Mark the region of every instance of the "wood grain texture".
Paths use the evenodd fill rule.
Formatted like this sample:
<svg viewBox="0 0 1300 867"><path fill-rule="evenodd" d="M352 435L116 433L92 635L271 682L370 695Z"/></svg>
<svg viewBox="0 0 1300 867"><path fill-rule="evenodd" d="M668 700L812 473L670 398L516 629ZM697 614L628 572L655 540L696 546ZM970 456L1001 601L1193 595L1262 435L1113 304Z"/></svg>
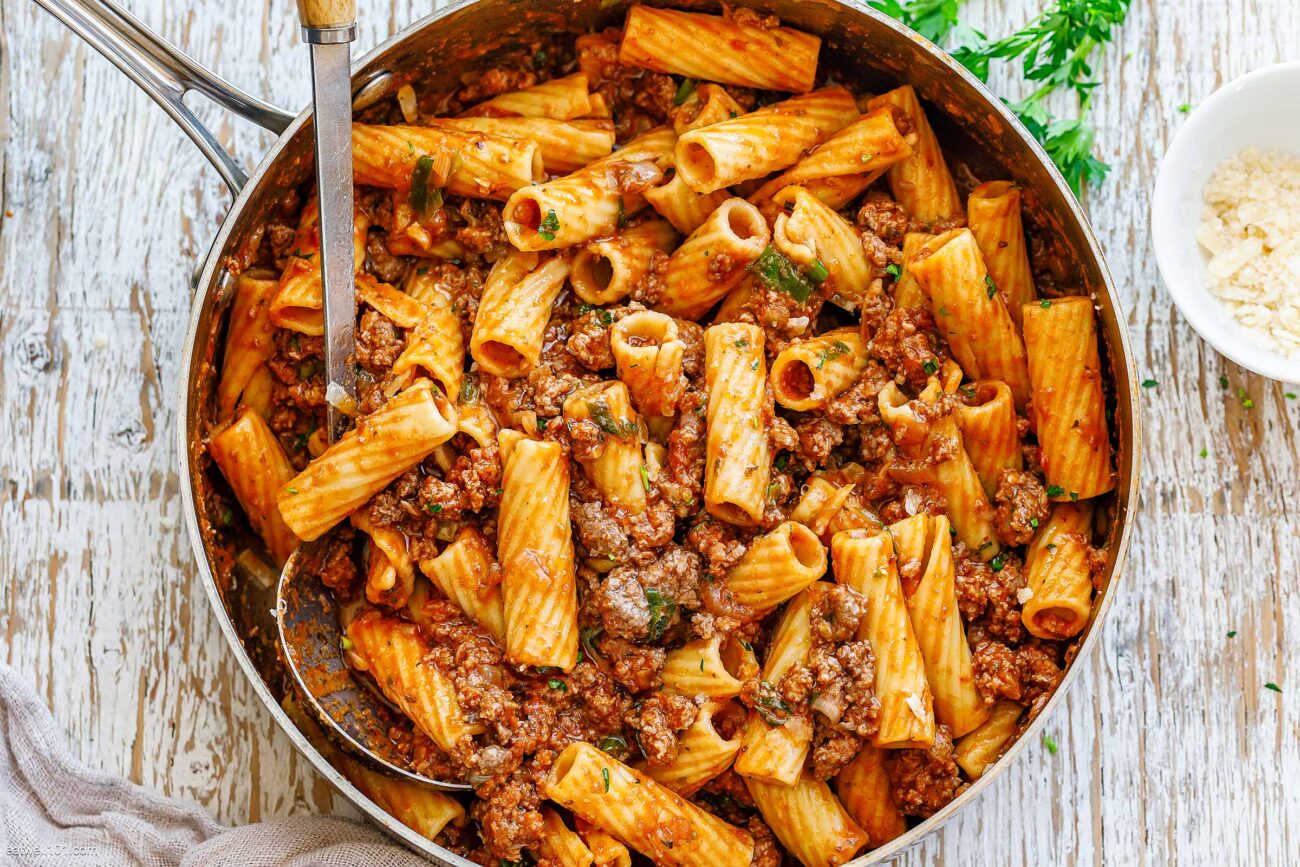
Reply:
<svg viewBox="0 0 1300 867"><path fill-rule="evenodd" d="M310 810L347 809L294 753L228 658L193 566L182 526L173 446L174 409L190 277L230 201L219 179L164 115L113 68L26 0L0 0L0 474L0 625L5 659L34 682L84 759L162 792L198 801L224 822L239 823ZM1094 97L1100 149L1114 174L1087 202L1124 301L1140 374L1160 384L1144 391L1146 452L1139 521L1124 585L1100 647L1048 727L1060 750L1035 745L973 807L899 859L900 865L1067 864L1164 865L1300 863L1300 679L1300 641L1287 625L1300 619L1300 455L1295 442L1300 403L1284 396L1300 389L1252 376L1211 351L1178 316L1156 274L1148 225L1149 194L1161 154L1183 117L1177 110L1247 70L1300 55L1300 6L1289 0L1134 0L1129 25L1097 66L1104 83ZM131 10L206 65L265 99L296 108L308 99L308 63L292 8L283 3L254 3L257 14L232 16L228 2L133 0ZM358 51L423 13L428 4L361 2ZM992 35L1001 35L1039 9L1042 0L969 0L970 23ZM270 138L198 101L199 113L237 153L252 159ZM1239 386L1255 401L1247 411L1235 395Z"/></svg>

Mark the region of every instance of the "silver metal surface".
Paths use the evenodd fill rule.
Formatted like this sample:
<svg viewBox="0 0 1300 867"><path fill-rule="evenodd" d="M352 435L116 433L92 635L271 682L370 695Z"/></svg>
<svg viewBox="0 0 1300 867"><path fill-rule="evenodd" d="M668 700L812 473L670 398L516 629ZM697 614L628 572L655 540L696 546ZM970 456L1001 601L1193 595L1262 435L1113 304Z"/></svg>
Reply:
<svg viewBox="0 0 1300 867"><path fill-rule="evenodd" d="M311 53L315 151L322 260L322 287L328 411L327 432L331 443L341 436L355 410L357 390L355 364L355 268L353 239L354 195L351 143L352 99L349 43L310 44Z"/></svg>
<svg viewBox="0 0 1300 867"><path fill-rule="evenodd" d="M343 26L325 27L301 26L301 34L303 41L312 44L335 44L350 43L356 39L356 26L354 22Z"/></svg>
<svg viewBox="0 0 1300 867"><path fill-rule="evenodd" d="M285 666L304 710L331 735L331 739L375 769L414 784L447 791L469 792L470 785L432 779L410 769L407 760L396 751L387 733L398 712L369 677L356 674L344 657L339 601L316 578L319 568L317 542L298 546L286 563L276 588L276 626Z"/></svg>
<svg viewBox="0 0 1300 867"><path fill-rule="evenodd" d="M994 766L952 803L899 838L848 863L854 867L887 862L972 804L1000 775L1016 767L1016 756L1040 735L1047 720L1079 678L1079 661L1094 650L1118 592L1137 507L1141 442L1137 374L1117 295L1101 250L1082 209L1045 153L994 94L928 41L857 0L746 0L745 5L781 17L786 24L821 35L825 61L848 83L865 91L906 80L933 106L945 149L953 145L948 135L959 128L957 137L1022 186L1031 231L1050 234L1063 253L1062 272L1097 302L1104 363L1109 367L1118 478L1108 538L1109 564L1078 652L1055 693ZM228 308L216 300L225 255L253 238L285 195L308 179L312 144L307 111L293 122L265 156L222 223L198 281L181 366L177 430L183 510L201 578L232 655L280 728L316 769L372 820L438 864L470 866L469 862L414 833L361 794L312 747L279 705L284 675L262 650L258 635L274 635L275 627L250 581L240 580L217 551L202 492L207 483L203 449L214 388L212 359ZM393 35L358 62L352 79L360 84L388 74L393 81L419 81L423 87L451 89L465 71L490 64L493 53L544 31L571 32L618 23L630 2L601 0L459 0ZM653 4L717 12L720 4L703 0ZM80 10L91 0L37 0Z"/></svg>
<svg viewBox="0 0 1300 867"><path fill-rule="evenodd" d="M190 91L201 93L214 102L272 132L282 133L294 116L242 91L200 66L146 28L113 0L35 0L38 4L78 35L125 74L152 98L180 126L215 167L232 192L237 193L248 180L242 168L184 103L183 96Z"/></svg>

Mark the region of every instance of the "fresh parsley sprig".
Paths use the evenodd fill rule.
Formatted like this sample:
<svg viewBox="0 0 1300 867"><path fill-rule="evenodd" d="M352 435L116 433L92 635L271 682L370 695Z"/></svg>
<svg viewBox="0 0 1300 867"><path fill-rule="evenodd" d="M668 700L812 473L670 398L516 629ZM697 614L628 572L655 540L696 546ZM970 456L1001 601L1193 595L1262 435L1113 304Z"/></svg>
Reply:
<svg viewBox="0 0 1300 867"><path fill-rule="evenodd" d="M958 12L962 0L874 0L872 5L942 45L952 37L952 55L982 81L987 81L992 61L1020 61L1023 78L1038 85L1026 98L1006 103L1054 161L1074 191L1103 180L1109 167L1094 155L1095 131L1087 119L1093 89L1097 86L1090 63L1095 51L1110 42L1127 15L1132 0L1055 0L1043 13L1009 36L990 41L983 34L961 24ZM1073 90L1079 101L1078 117L1057 118L1047 107L1047 99L1059 89Z"/></svg>

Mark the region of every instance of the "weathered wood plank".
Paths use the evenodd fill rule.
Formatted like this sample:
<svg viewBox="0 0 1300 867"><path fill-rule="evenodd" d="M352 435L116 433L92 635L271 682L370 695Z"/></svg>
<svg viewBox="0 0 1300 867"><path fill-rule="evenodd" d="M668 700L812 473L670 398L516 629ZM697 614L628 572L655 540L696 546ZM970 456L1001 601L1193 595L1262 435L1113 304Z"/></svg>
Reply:
<svg viewBox="0 0 1300 867"><path fill-rule="evenodd" d="M197 800L225 822L242 822L341 805L287 745L227 657L192 566L180 519L173 448L174 403L190 276L230 201L218 178L164 116L111 67L28 2L0 0L0 450L0 601L5 659L34 680L82 757L160 791ZM1112 178L1088 196L1091 212L1124 300L1141 374L1160 383L1144 393L1146 454L1141 517L1122 593L1100 649L1049 726L1059 752L1037 745L974 806L897 863L1284 864L1300 858L1300 713L1288 672L1300 668L1300 644L1285 626L1300 619L1300 460L1294 431L1300 408L1284 387L1245 373L1207 348L1175 313L1155 270L1146 215L1159 158L1183 118L1177 106L1197 103L1225 81L1264 64L1300 56L1300 7L1288 0L1135 0L1129 24L1098 66L1103 82L1093 100L1101 153L1112 165ZM289 107L307 100L306 62L290 7L262 1L231 17L228 4L195 0L182 9L158 0L136 0L132 11L198 59L254 93ZM360 3L361 47L372 45L429 6L396 0ZM1038 0L969 0L971 23L991 35L1005 33L1043 4ZM198 101L198 111L239 154L254 158L270 137ZM1235 395L1240 386L1257 404L1246 411Z"/></svg>

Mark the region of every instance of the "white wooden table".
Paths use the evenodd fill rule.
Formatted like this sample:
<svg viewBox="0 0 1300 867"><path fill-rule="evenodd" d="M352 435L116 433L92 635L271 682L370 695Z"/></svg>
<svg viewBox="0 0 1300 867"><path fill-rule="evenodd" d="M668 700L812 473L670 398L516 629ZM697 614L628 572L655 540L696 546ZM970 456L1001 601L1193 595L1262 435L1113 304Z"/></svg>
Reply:
<svg viewBox="0 0 1300 867"><path fill-rule="evenodd" d="M4 659L37 684L79 754L94 764L171 795L198 800L223 822L241 823L308 810L347 809L295 754L227 656L195 571L181 522L173 439L179 358L188 306L188 282L230 200L216 174L149 100L28 0L0 0L0 473L0 630ZM1146 444L1139 523L1121 594L1101 645L1049 727L1058 752L1036 745L976 805L900 859L900 864L1300 864L1300 633L1300 459L1295 432L1300 403L1285 399L1286 386L1251 376L1209 350L1177 315L1156 274L1148 226L1148 198L1160 156L1184 115L1178 112L1240 73L1300 55L1300 5L1292 0L1135 0L1126 29L1098 66L1103 83L1094 98L1101 152L1114 174L1088 201L1122 296L1141 374L1160 383L1144 392ZM197 59L253 93L295 109L307 101L307 61L290 2L127 0L133 11ZM369 47L429 8L406 0L362 0L360 49ZM1043 0L969 0L972 24L1002 35L1029 17ZM251 161L269 139L202 106L225 141ZM1247 411L1234 396L1240 386L1255 402Z"/></svg>

